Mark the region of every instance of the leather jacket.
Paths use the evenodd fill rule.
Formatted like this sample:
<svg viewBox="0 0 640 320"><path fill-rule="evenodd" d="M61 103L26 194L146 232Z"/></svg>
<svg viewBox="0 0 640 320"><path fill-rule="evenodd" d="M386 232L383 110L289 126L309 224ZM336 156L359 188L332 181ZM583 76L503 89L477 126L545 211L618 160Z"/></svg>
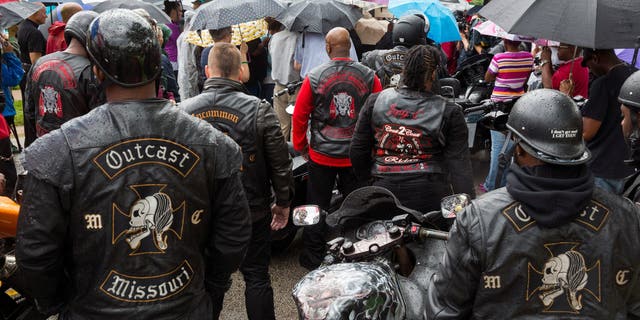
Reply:
<svg viewBox="0 0 640 320"><path fill-rule="evenodd" d="M404 59L409 49L406 46L398 45L393 48L386 50L375 50L363 53L362 64L374 70L381 82L383 88L394 87L398 85L402 71L404 68Z"/></svg>
<svg viewBox="0 0 640 320"><path fill-rule="evenodd" d="M424 173L443 173L448 175L448 180L456 193L466 193L474 197L473 178L468 145L468 131L462 111L458 105L446 102L442 97L424 92L419 92L403 88L388 88L379 93L372 94L363 107L350 148L350 157L356 176L362 180L368 180L372 175L378 179L395 175L410 175ZM398 123L415 126L427 131L431 141L422 145L424 154L419 154L415 159L390 150L393 143L385 138L384 127L390 124L391 131L401 130ZM385 161L384 157L396 157L398 163ZM412 147L416 148L416 142L408 142ZM381 97L385 100L378 103ZM388 137L397 138L394 134ZM400 162L411 162L404 165Z"/></svg>
<svg viewBox="0 0 640 320"><path fill-rule="evenodd" d="M180 105L186 112L210 123L217 129L228 135L241 146L243 158L242 180L252 213L252 218L254 222L266 216L270 211L271 204L274 200L272 193L272 186L275 194L275 203L280 206L286 207L290 205L293 193L292 164L284 138L280 130L278 119L275 112L269 103L248 94L244 86L239 82L222 78L210 78L205 81L203 93L185 101Z"/></svg>
<svg viewBox="0 0 640 320"><path fill-rule="evenodd" d="M36 133L38 137L59 128L64 122L87 113L101 102L98 96L96 87L92 78L91 63L86 57L65 52L55 52L40 59L33 65L27 79L25 96L26 100L25 112L29 118L34 120Z"/></svg>
<svg viewBox="0 0 640 320"><path fill-rule="evenodd" d="M640 316L640 294L638 279L640 268L640 255L636 249L640 239L640 220L638 208L625 199L597 189L593 192L590 203L570 222L553 228L542 228L506 190L502 188L482 196L471 203L457 218L451 233L444 258L436 274L432 277L428 294L427 313L430 319L626 319Z"/></svg>
<svg viewBox="0 0 640 320"><path fill-rule="evenodd" d="M410 90L400 89L405 94L400 94L397 89L385 90L378 95L371 113L371 124L375 131L375 148L374 153L375 161L372 167L372 175L382 175L386 173L420 172L445 173L446 169L444 162L443 148L446 143L442 130L444 115L444 111L447 106L447 101L441 97L436 95L408 94Z"/></svg>
<svg viewBox="0 0 640 320"><path fill-rule="evenodd" d="M366 100L373 89L375 73L360 63L347 59L334 59L308 72L308 78L313 93L314 107L311 117L310 147L315 151L334 158L348 158L349 146L360 110Z"/></svg>
<svg viewBox="0 0 640 320"><path fill-rule="evenodd" d="M62 319L122 319L136 317L148 319L210 319L212 313L211 294L217 290L213 282L237 269L243 259L251 234L250 214L240 178L241 154L237 144L205 122L190 116L160 98L104 104L86 115L67 122L62 127L36 140L25 152L25 169L29 172L18 224L16 257L41 312L48 314L60 312Z"/></svg>

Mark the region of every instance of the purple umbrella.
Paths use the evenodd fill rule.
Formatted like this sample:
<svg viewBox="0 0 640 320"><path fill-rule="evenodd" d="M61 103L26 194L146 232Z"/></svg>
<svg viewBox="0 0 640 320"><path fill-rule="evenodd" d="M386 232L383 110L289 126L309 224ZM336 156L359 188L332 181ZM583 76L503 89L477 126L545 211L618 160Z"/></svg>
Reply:
<svg viewBox="0 0 640 320"><path fill-rule="evenodd" d="M624 61L628 63L631 63L633 59L634 49L615 49L615 52L618 57L619 58ZM636 68L640 68L640 59L637 60L635 66Z"/></svg>

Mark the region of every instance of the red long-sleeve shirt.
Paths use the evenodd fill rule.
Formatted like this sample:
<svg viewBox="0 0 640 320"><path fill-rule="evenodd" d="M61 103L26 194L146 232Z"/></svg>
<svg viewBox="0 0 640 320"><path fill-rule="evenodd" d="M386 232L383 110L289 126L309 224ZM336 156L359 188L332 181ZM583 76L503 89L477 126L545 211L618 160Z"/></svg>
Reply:
<svg viewBox="0 0 640 320"><path fill-rule="evenodd" d="M303 152L308 148L307 133L309 119L314 109L313 92L308 77L306 77L298 94L292 119L292 141L295 150ZM315 151L309 147L309 156L312 161L321 165L336 167L350 167L351 163L349 157L341 158L330 157ZM380 92L383 88L377 76L374 76L374 83L371 93ZM350 61L350 58L335 58L332 60L341 60Z"/></svg>

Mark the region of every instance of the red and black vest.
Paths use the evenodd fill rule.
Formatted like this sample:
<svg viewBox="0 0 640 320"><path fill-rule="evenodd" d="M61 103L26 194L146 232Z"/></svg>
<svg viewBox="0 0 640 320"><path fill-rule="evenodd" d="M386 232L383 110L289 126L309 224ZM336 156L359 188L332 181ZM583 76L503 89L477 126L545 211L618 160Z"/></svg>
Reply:
<svg viewBox="0 0 640 320"><path fill-rule="evenodd" d="M374 83L374 72L360 63L348 60L333 60L310 71L308 75L313 95L314 110L311 116L311 133L310 146L315 151L330 157L339 158L348 158L349 147L354 131L360 109L372 91Z"/></svg>
<svg viewBox="0 0 640 320"><path fill-rule="evenodd" d="M442 152L445 142L444 136L442 132L443 116L446 105L446 100L440 96L403 89L390 88L383 91L378 95L372 111L371 124L375 132L374 158L375 162L371 170L374 176L389 174L413 172L436 173L445 173L444 160Z"/></svg>

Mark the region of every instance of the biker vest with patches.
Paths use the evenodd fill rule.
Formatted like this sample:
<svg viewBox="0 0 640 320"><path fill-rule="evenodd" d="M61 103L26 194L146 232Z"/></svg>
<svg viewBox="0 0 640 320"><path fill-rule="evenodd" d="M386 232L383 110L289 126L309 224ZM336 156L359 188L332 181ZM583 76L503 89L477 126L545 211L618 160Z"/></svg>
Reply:
<svg viewBox="0 0 640 320"><path fill-rule="evenodd" d="M375 131L375 148L374 152L375 162L372 168L372 175L380 175L398 173L420 172L441 173L445 172L442 151L445 141L442 131L443 117L446 104L446 100L439 96L425 93L412 91L405 88L390 88L381 92L376 99L372 112L372 126Z"/></svg>
<svg viewBox="0 0 640 320"><path fill-rule="evenodd" d="M588 205L582 209L576 209L577 214L573 221L558 227L550 228L539 226L526 209L507 192L505 187L483 195L474 201L458 216L453 228L461 229L448 242L448 251L463 259L444 259L437 278L430 288L427 302L431 319L542 319L629 319L628 314L640 315L640 297L638 291L638 276L640 261L637 246L640 242L638 208L627 200L596 188ZM463 311L456 308L456 303L471 294L472 307L465 304ZM469 288L469 278L478 283L476 287ZM465 235L462 244L459 235Z"/></svg>
<svg viewBox="0 0 640 320"><path fill-rule="evenodd" d="M407 47L400 45L388 50L376 50L370 53L373 56L365 56L363 59L363 63L375 71L381 83L383 88L395 87L399 84L402 71L404 67L406 53L409 51Z"/></svg>
<svg viewBox="0 0 640 320"><path fill-rule="evenodd" d="M310 71L308 75L313 95L314 109L312 114L310 147L315 151L330 157L339 158L348 158L350 143L361 107L370 94L373 88L375 73L360 63L348 60L333 60Z"/></svg>
<svg viewBox="0 0 640 320"><path fill-rule="evenodd" d="M36 132L38 137L58 128L66 121L89 112L92 107L91 103L95 98L95 87L92 82L90 61L85 57L64 52L57 52L46 56L39 60L32 68L28 79L27 94L31 112L35 112L36 125Z"/></svg>
<svg viewBox="0 0 640 320"><path fill-rule="evenodd" d="M27 151L28 158L25 166L34 177L57 186L66 196L61 201L69 218L68 229L76 240L68 244L64 254L72 258L65 261L72 281L66 285L71 294L64 312L66 319L127 319L138 313L149 319L204 319L211 310L210 299L204 287L204 279L208 267L202 256L211 240L215 220L220 209L214 204L226 199L215 199L214 181L236 175L240 161L232 161L240 155L238 145L203 121L197 120L171 105L167 100L151 99L147 100L107 104L97 108L77 121L73 119L57 130L39 139ZM60 148L56 158L46 159L52 145ZM246 219L249 212L237 212L239 219Z"/></svg>
<svg viewBox="0 0 640 320"><path fill-rule="evenodd" d="M259 98L249 95L241 83L223 78L210 78L205 81L203 93L182 103L181 107L188 113L208 122L231 138L240 145L243 157L242 180L252 213L254 221L264 216L265 212L269 210L271 201L270 185L262 145L257 132L257 116L260 104L263 103Z"/></svg>

